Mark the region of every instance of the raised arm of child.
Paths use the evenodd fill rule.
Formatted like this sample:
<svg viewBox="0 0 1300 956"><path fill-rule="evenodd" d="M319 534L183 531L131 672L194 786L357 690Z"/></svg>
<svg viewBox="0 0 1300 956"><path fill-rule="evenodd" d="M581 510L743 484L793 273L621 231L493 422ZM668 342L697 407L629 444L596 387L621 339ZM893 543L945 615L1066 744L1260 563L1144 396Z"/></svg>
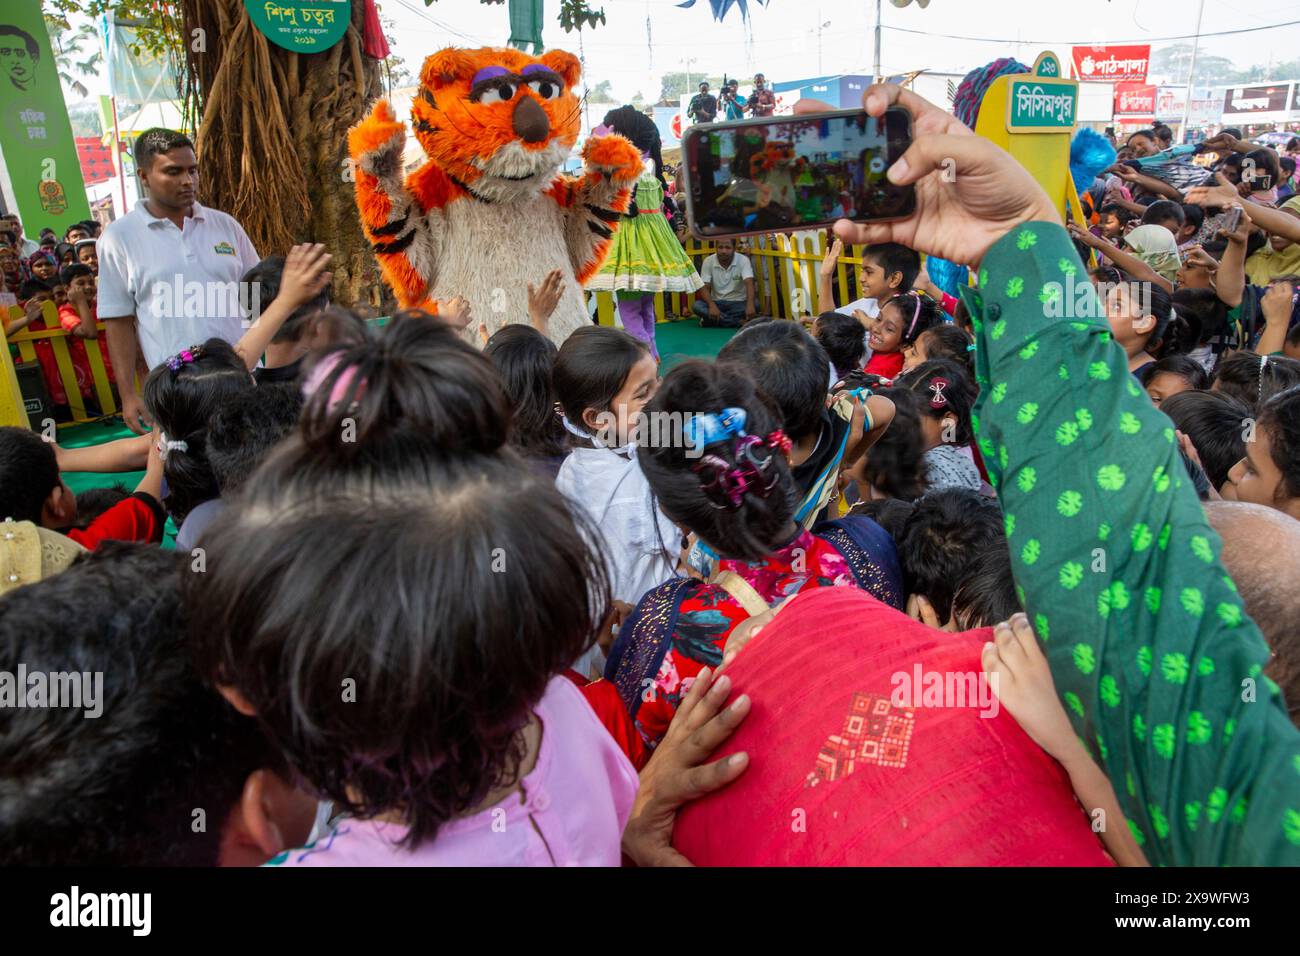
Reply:
<svg viewBox="0 0 1300 956"><path fill-rule="evenodd" d="M1254 350L1261 355L1270 355L1282 352L1285 346L1293 304L1293 299L1297 286L1295 280L1285 279L1277 279L1272 282L1260 302L1265 321L1265 328Z"/></svg>
<svg viewBox="0 0 1300 956"><path fill-rule="evenodd" d="M844 246L842 240L837 238L831 244L819 268L817 312L833 311L835 307L833 284L837 269L838 260L843 254Z"/></svg>
<svg viewBox="0 0 1300 956"><path fill-rule="evenodd" d="M253 369L284 322L295 310L317 296L330 282L332 274L324 270L332 257L321 244L301 244L293 247L286 258L279 291L275 299L253 322L234 346L234 351L243 358L247 368Z"/></svg>
<svg viewBox="0 0 1300 956"><path fill-rule="evenodd" d="M1231 309L1239 306L1244 297L1246 279L1245 264L1247 244L1253 221L1251 217L1246 211L1242 202L1238 201L1232 205L1242 208L1242 214L1237 229L1230 233L1225 230L1219 230L1218 235L1227 240L1216 275L1216 293L1219 299Z"/></svg>
<svg viewBox="0 0 1300 956"><path fill-rule="evenodd" d="M1110 781L1075 734L1055 688L1050 668L1025 614L1017 614L994 628L994 639L984 646L981 663L997 697L1030 737L1066 769L1077 798L1100 834L1107 850L1120 866L1149 866L1128 826Z"/></svg>
<svg viewBox="0 0 1300 956"><path fill-rule="evenodd" d="M1157 273L1141 259L1123 250L1104 239L1071 223L1066 228L1072 238L1096 250L1104 255L1120 269L1138 281L1147 281L1160 285L1166 292L1173 293L1173 284L1167 279Z"/></svg>

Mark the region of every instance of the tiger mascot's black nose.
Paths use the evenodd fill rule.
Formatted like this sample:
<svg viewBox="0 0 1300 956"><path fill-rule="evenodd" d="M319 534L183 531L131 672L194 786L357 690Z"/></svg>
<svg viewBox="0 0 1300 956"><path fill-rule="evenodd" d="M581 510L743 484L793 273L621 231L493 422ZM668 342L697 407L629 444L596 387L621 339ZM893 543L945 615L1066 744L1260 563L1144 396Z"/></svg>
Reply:
<svg viewBox="0 0 1300 956"><path fill-rule="evenodd" d="M535 143L543 141L548 135L550 127L547 115L537 101L530 96L524 95L514 110L512 116L512 125L515 132L527 143Z"/></svg>

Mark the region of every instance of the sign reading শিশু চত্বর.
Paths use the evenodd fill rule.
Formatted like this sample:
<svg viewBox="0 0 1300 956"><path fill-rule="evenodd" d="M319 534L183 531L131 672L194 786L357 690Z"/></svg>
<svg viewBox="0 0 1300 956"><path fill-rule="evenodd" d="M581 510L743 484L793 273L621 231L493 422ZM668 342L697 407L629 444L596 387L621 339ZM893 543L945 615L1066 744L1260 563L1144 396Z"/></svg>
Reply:
<svg viewBox="0 0 1300 956"><path fill-rule="evenodd" d="M243 0L252 24L273 43L285 49L300 53L320 53L332 47L343 37L351 18L351 0L316 0L309 2L302 0Z"/></svg>
<svg viewBox="0 0 1300 956"><path fill-rule="evenodd" d="M1062 79L1059 60L1051 52L1045 52L1038 58L1031 73L1025 78L1012 79L1009 90L1007 130L1014 132L1060 132L1072 130L1077 118L1078 86L1076 81Z"/></svg>

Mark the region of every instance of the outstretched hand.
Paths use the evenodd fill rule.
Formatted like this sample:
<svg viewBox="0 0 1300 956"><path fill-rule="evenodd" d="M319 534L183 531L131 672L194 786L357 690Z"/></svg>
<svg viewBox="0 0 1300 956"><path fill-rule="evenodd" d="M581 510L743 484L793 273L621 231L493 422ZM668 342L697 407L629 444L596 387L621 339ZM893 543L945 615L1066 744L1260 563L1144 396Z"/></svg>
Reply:
<svg viewBox="0 0 1300 956"><path fill-rule="evenodd" d="M891 83L870 86L864 93L864 108L872 117L881 117L890 106L903 106L912 113L914 138L911 146L887 172L889 180L898 185L915 184L916 211L903 221L856 224L846 219L835 223L835 234L846 242L863 244L897 242L920 252L975 267L994 243L1017 226L1030 221L1060 222L1062 217L1034 178L1006 152L918 95ZM830 107L816 101L799 101L794 108L796 113L822 112Z"/></svg>
<svg viewBox="0 0 1300 956"><path fill-rule="evenodd" d="M743 694L724 708L732 685L729 676L716 677L707 667L702 669L676 712L666 734L640 775L640 785L622 840L623 851L640 866L692 866L691 862L670 846L677 810L684 804L723 787L737 779L748 765L748 755L743 752L706 763L711 754L728 739L749 712L750 699Z"/></svg>
<svg viewBox="0 0 1300 956"><path fill-rule="evenodd" d="M333 274L325 270L333 257L322 244L303 243L293 246L287 255L282 273L279 295L285 297L286 302L296 307L305 304L320 295L329 284Z"/></svg>

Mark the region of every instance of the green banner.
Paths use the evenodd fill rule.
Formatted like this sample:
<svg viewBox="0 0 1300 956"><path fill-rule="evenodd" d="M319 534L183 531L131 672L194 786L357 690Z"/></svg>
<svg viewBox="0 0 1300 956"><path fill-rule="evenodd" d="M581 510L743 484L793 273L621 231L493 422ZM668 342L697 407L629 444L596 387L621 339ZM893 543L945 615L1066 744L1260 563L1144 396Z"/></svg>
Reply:
<svg viewBox="0 0 1300 956"><path fill-rule="evenodd" d="M40 0L6 0L0 12L0 146L25 236L35 239L44 226L52 229L61 237L70 224L90 218L90 210L58 73L42 14Z"/></svg>
<svg viewBox="0 0 1300 956"><path fill-rule="evenodd" d="M351 0L243 0L252 24L273 43L283 48L300 53L320 53L330 48L341 40L351 20Z"/></svg>

